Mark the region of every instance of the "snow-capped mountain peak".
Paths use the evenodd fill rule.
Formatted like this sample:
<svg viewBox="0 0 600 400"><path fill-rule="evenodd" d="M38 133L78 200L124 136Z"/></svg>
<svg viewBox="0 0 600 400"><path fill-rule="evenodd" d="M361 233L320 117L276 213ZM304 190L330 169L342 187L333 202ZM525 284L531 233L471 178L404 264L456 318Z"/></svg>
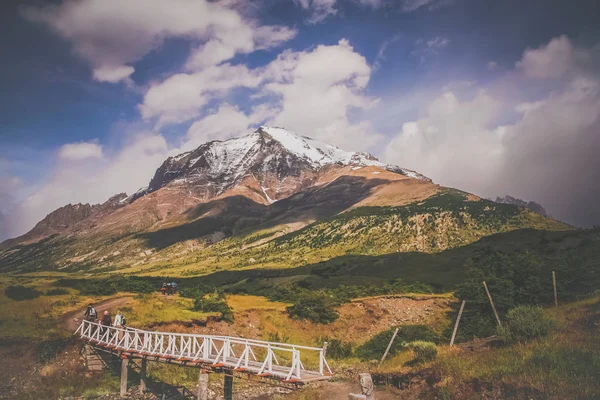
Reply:
<svg viewBox="0 0 600 400"><path fill-rule="evenodd" d="M321 141L307 137L299 135L283 128L261 126L257 132L264 132L283 145L289 151L312 162L317 166L321 167L326 165L338 163L344 165L373 166L379 167L394 172L409 176L416 179L429 180L429 179L414 171L383 163L371 154L363 152L353 152L342 150L337 147Z"/></svg>
<svg viewBox="0 0 600 400"><path fill-rule="evenodd" d="M343 166L374 166L417 179L430 180L415 172L381 162L368 153L350 152L318 140L299 135L283 128L262 126L255 131L240 137L222 141L214 141L206 143L194 150L167 159L156 172L146 189L141 189L133 198L138 198L170 184L187 183L201 197L208 198L216 196L239 183L246 177L252 175L258 182L264 193L266 187L278 187L271 192L269 201L275 201L290 194L302 186L314 181L323 167L336 164ZM296 181L296 185L289 182Z"/></svg>

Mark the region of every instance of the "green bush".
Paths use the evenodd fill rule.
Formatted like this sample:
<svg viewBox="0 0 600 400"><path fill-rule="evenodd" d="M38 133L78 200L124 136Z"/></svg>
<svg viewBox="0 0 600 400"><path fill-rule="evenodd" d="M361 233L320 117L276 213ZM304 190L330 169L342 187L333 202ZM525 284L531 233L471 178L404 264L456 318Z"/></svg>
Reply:
<svg viewBox="0 0 600 400"><path fill-rule="evenodd" d="M226 301L221 295L213 294L202 297L195 298L193 305L193 310L203 312L216 312L220 313L222 319L228 322L233 322L233 311Z"/></svg>
<svg viewBox="0 0 600 400"><path fill-rule="evenodd" d="M331 299L323 295L314 294L301 296L293 305L286 308L286 309L290 317L295 319L308 320L314 323L321 324L326 324L334 322L339 317L339 313L334 309L338 304Z"/></svg>
<svg viewBox="0 0 600 400"><path fill-rule="evenodd" d="M543 262L530 253L513 253L509 254L488 250L484 250L480 255L467 263L468 268L467 279L457 287L456 297L467 302L461 322L457 340L462 341L469 340L474 337L486 337L496 333L496 321L482 282L486 281L501 319L505 318L510 309L523 305L538 305L549 304L553 303L551 273ZM451 330L449 326L448 337Z"/></svg>
<svg viewBox="0 0 600 400"><path fill-rule="evenodd" d="M180 297L193 298L201 298L215 290L216 289L212 288L201 284L193 287L185 288L179 290Z"/></svg>
<svg viewBox="0 0 600 400"><path fill-rule="evenodd" d="M498 334L504 338L508 342L522 342L539 337L545 336L549 333L553 326L553 321L546 317L542 308L537 306L519 306L509 311L502 326L498 328Z"/></svg>
<svg viewBox="0 0 600 400"><path fill-rule="evenodd" d="M412 348L414 356L413 361L416 363L420 363L432 361L436 358L437 354L437 348L435 343L426 341L414 341L409 344L408 347Z"/></svg>
<svg viewBox="0 0 600 400"><path fill-rule="evenodd" d="M45 293L45 295L50 296L55 296L69 294L69 293L66 289L60 288L57 288L49 290Z"/></svg>
<svg viewBox="0 0 600 400"><path fill-rule="evenodd" d="M352 343L344 342L338 339L332 339L325 337L321 337L317 341L321 347L326 341L327 343L326 357L333 359L340 359L347 358L352 356Z"/></svg>
<svg viewBox="0 0 600 400"><path fill-rule="evenodd" d="M398 333L389 351L388 356L392 356L401 351L405 350L408 343L416 341L425 341L438 343L440 339L439 335L426 325L404 325L399 327ZM388 345L395 328L391 328L378 334L357 348L355 353L360 358L365 360L380 359Z"/></svg>
<svg viewBox="0 0 600 400"><path fill-rule="evenodd" d="M21 285L14 286L8 286L5 290L5 294L8 298L16 301L20 301L33 299L38 297L42 294L35 289L30 287L26 287Z"/></svg>

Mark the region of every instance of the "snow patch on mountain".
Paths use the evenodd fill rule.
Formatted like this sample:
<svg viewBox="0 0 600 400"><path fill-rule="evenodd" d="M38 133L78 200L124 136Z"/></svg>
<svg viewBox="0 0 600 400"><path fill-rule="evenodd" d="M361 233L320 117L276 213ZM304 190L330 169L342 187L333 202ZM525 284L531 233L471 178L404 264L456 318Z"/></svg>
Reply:
<svg viewBox="0 0 600 400"><path fill-rule="evenodd" d="M263 180L265 176L274 174L281 183L288 177L298 177L302 174L315 174L323 167L335 164L355 167L374 166L417 179L429 181L429 179L413 171L380 162L377 158L367 153L345 151L322 141L299 135L286 129L275 127L262 126L256 131L240 137L223 141L216 140L202 145L196 149L167 159L156 172L147 188L142 188L132 196L132 201L156 190L170 183L180 183L184 182L197 188L212 186L211 193L219 194L238 183L250 173L254 172ZM258 181L269 203L279 200L269 198L263 186L264 182ZM284 195L278 192L278 196Z"/></svg>
<svg viewBox="0 0 600 400"><path fill-rule="evenodd" d="M316 167L320 167L338 163L344 165L373 166L377 167L408 176L415 179L430 181L430 179L414 171L383 163L369 153L345 151L337 147L321 141L307 137L304 137L282 128L278 128L261 126L258 131L262 131L281 143L287 150L297 155L310 161Z"/></svg>

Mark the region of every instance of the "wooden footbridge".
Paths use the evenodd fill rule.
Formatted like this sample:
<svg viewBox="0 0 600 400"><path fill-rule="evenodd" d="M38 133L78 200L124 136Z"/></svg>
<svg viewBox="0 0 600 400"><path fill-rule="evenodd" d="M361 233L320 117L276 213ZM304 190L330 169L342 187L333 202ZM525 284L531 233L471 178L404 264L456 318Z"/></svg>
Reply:
<svg viewBox="0 0 600 400"><path fill-rule="evenodd" d="M330 379L332 372L326 360L325 347L320 348L224 336L172 333L106 326L83 320L75 334L92 346L117 355L122 359L121 378L121 395L125 395L127 380L127 364L130 359L137 358L142 360L141 386L145 387L145 372L147 361L152 361L178 364L201 369L198 399L205 399L208 371L225 373L225 399L231 398L231 385L233 373L253 375L277 380L285 383L300 384Z"/></svg>

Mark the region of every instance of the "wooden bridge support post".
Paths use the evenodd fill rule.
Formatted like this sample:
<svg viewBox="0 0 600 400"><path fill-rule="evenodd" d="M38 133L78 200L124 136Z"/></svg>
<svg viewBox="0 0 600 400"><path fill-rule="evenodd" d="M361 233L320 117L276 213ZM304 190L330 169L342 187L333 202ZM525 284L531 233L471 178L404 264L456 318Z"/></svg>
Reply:
<svg viewBox="0 0 600 400"><path fill-rule="evenodd" d="M143 392L147 390L147 360L146 358L142 358L141 362L140 377L140 383L139 388L141 392Z"/></svg>
<svg viewBox="0 0 600 400"><path fill-rule="evenodd" d="M209 376L206 370L201 368L199 376L199 382L197 399L200 400L208 400L208 386Z"/></svg>
<svg viewBox="0 0 600 400"><path fill-rule="evenodd" d="M128 369L129 359L127 358L123 358L121 364L121 372L120 393L120 397L123 398L127 395L127 389Z"/></svg>
<svg viewBox="0 0 600 400"><path fill-rule="evenodd" d="M226 370L224 373L224 400L233 400L233 372L230 370Z"/></svg>

